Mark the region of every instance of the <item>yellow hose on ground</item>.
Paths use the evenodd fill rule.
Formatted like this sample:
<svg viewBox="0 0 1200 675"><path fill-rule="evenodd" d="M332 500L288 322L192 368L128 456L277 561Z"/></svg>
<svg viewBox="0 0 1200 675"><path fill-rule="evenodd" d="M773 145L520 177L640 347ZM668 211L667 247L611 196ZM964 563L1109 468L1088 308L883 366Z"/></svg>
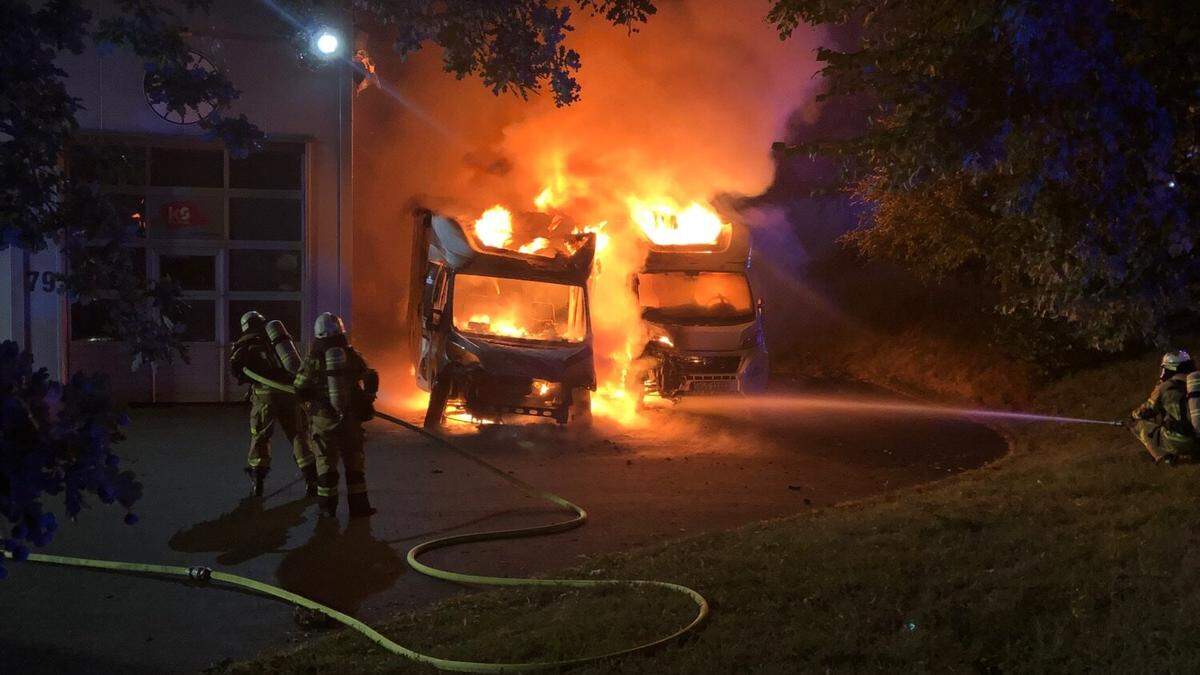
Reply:
<svg viewBox="0 0 1200 675"><path fill-rule="evenodd" d="M426 436L522 490L574 513L572 518L558 523L499 531L483 531L442 537L419 543L407 552L406 561L417 572L435 578L468 585L587 588L608 587L658 587L685 594L697 605L697 613L687 625L664 637L632 647L603 654L566 660L519 663L493 663L447 659L424 654L400 645L359 620L325 605L278 587L242 576L199 567L167 566L38 554L29 554L28 561L114 571L188 578L200 582L214 581L252 591L319 612L351 628L389 652L444 671L487 673L495 673L555 669L580 665L651 650L676 639L698 627L709 614L709 602L695 590L682 585L659 581L639 580L545 579L500 577L469 574L436 568L419 561L419 556L429 551L470 542L543 535L560 532L581 526L587 521L587 512L579 506L555 494L540 490L422 428L390 415L379 413L378 417ZM295 393L295 388L268 379L246 369L247 376L264 385L289 393Z"/></svg>

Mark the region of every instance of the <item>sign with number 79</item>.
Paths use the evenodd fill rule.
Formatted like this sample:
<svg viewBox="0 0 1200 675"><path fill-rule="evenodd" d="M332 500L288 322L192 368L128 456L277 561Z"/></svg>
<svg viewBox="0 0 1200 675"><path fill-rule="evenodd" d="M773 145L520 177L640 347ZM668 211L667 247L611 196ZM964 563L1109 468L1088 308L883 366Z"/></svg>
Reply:
<svg viewBox="0 0 1200 675"><path fill-rule="evenodd" d="M26 272L26 291L31 293L39 289L39 284L42 291L47 293L56 292L61 292L65 284L65 280L61 274L53 271L41 271L31 270Z"/></svg>

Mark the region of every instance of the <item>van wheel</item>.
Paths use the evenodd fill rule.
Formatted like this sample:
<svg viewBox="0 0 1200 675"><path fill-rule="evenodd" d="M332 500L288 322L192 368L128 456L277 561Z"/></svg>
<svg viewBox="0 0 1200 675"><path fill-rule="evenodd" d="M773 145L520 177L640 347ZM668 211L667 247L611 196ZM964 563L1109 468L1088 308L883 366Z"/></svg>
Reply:
<svg viewBox="0 0 1200 675"><path fill-rule="evenodd" d="M569 411L570 422L574 425L586 428L591 426L593 421L591 406L591 391L585 388L580 388L572 391L572 402Z"/></svg>
<svg viewBox="0 0 1200 675"><path fill-rule="evenodd" d="M429 402L423 425L425 429L436 429L441 425L450 391L451 385L451 378L444 375L435 378L431 388Z"/></svg>

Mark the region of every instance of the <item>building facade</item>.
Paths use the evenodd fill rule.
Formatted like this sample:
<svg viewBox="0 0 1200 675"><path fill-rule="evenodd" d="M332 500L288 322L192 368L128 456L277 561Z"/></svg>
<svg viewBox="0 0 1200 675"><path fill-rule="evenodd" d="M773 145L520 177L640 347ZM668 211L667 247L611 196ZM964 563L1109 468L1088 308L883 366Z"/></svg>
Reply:
<svg viewBox="0 0 1200 675"><path fill-rule="evenodd" d="M0 253L0 339L12 339L29 348L57 380L78 371L107 373L119 399L130 402L229 401L242 397L227 367L230 344L237 335L239 315L252 308L283 321L295 338L308 343L316 314L329 310L351 321L351 107L353 79L347 56L349 24L323 23L342 40L339 51L324 62L298 58L293 28L262 3L215 1L211 13L188 15L189 40L195 62L226 71L242 94L229 114L245 114L269 135L264 151L245 158L232 158L220 143L207 140L196 123L205 110L182 116L151 106L145 93L143 64L128 52L92 50L61 60L70 93L81 100L79 140L130 169L102 185L118 206L140 215L144 234L133 243L135 265L151 279L168 277L181 284L189 308L185 336L190 361L133 368L127 348L102 330L104 303L74 304L58 291L56 277L67 263L55 249L31 255L13 248ZM90 167L67 158L67 169L85 178Z"/></svg>

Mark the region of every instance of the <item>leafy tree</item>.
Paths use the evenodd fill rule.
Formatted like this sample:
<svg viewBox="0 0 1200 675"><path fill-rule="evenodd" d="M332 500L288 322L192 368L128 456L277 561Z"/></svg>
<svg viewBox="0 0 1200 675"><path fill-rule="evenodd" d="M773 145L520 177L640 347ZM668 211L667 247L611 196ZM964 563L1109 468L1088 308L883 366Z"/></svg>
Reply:
<svg viewBox="0 0 1200 675"><path fill-rule="evenodd" d="M64 384L51 381L45 368L34 371L32 354L22 351L14 341L0 342L0 513L13 525L8 537L0 536L0 548L20 561L28 557L28 545L45 546L58 528L55 516L43 510L42 496L63 494L67 515L73 518L85 505L85 493L95 494L103 504L117 502L129 510L140 496L141 488L130 472L119 470L119 459L113 452L113 444L122 438L120 430L129 420L115 409L102 377L77 374ZM6 576L4 558L0 555L0 580ZM124 518L130 525L138 520L131 511Z"/></svg>
<svg viewBox="0 0 1200 675"><path fill-rule="evenodd" d="M98 185L123 168L121 154L74 145L80 102L68 94L56 58L63 53L80 53L87 47L128 49L146 63L149 99L179 113L207 101L216 111L200 123L212 139L221 139L235 157L258 150L264 135L248 118L224 114L240 93L225 74L193 66L179 10L208 10L209 0L115 0L111 14L97 20L81 0L6 0L0 6L0 172L0 250L14 247L33 252L57 245L70 263L61 288L74 303L104 302L110 332L130 346L135 365L186 355L181 339L186 308L173 281L144 280L125 244L139 234L135 214L123 211L103 195ZM14 525L9 537L0 537L0 546L20 559L27 554L27 544L45 545L56 527L53 515L43 512L42 495L64 493L68 515L76 515L87 492L131 508L140 491L130 474L120 472L111 448L125 420L115 413L104 382L77 374L65 384L50 382L46 372L32 370L32 356L9 341L0 346L0 512ZM578 100L580 56L565 45L574 6L631 29L655 12L650 0L355 0L354 7L365 18L396 30L396 48L406 55L431 42L444 48L446 70L459 77L476 76L494 91L526 96L549 88L559 106ZM333 1L284 0L282 6L298 21L297 33L305 39L306 25L345 5ZM101 180L67 172L64 157L99 169Z"/></svg>
<svg viewBox="0 0 1200 675"><path fill-rule="evenodd" d="M415 0L356 0L355 7L376 21L396 29L395 49L402 55L412 54L430 41L444 48L443 68L457 77L477 76L496 93L513 92L524 97L541 90L543 83L548 84L557 105L566 105L578 100L580 88L573 75L581 65L580 55L564 44L570 30L572 13L567 3L550 0ZM574 0L581 9L602 15L613 24L632 28L652 16L656 10L652 0Z"/></svg>
<svg viewBox="0 0 1200 675"><path fill-rule="evenodd" d="M1175 317L1193 314L1200 282L1200 268L1190 258L1200 232L1194 218L1197 183L1197 93L1200 82L1200 16L1168 1L1098 0L932 0L921 2L878 0L776 0L768 16L785 37L802 22L856 24L859 36L848 49L820 49L829 100L866 98L874 103L865 132L852 138L793 147L790 151L827 154L840 161L844 186L869 207L862 225L845 240L868 256L896 260L931 280L951 275L980 282L998 290L1001 311L1049 347L1052 339L1112 351L1135 342L1169 340Z"/></svg>

